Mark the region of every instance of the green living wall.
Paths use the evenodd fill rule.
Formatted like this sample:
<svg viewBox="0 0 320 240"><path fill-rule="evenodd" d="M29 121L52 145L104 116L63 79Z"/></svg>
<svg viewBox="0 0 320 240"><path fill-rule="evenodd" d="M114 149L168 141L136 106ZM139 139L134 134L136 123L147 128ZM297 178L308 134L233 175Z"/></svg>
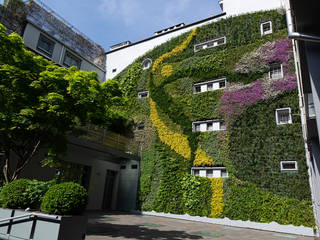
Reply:
<svg viewBox="0 0 320 240"><path fill-rule="evenodd" d="M285 17L279 10L254 13L226 19L194 29L155 48L138 59L116 77L128 99L125 111L131 116L135 124L144 124L144 128L134 129L134 138L132 149L139 145L141 150L141 171L139 195L139 206L143 210L214 217L269 222L275 221L281 224L288 224L314 226L311 198L299 116L298 97L291 41L287 38ZM226 166L229 178L211 178L190 176L192 166L204 167L217 166ZM207 132L193 132L192 122L212 119L224 119L226 130ZM225 77L227 81L226 88L194 94L194 84ZM291 108L292 124L276 125L276 108ZM226 44L194 52L194 45L221 37L226 37ZM281 171L279 162L287 160L297 161L299 170L290 172ZM270 66L275 63L282 64L283 77L275 79L269 77ZM272 21L273 33L261 37L260 30L260 23ZM147 58L153 59L152 67L142 71L142 61ZM137 92L147 90L150 98L137 98Z"/></svg>

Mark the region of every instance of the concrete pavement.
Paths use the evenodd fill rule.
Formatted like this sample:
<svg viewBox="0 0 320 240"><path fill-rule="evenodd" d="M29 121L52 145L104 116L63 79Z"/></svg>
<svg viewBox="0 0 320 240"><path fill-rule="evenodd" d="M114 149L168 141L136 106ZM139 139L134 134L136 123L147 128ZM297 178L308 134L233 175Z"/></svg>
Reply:
<svg viewBox="0 0 320 240"><path fill-rule="evenodd" d="M194 222L167 218L117 212L104 213L102 212L89 212L88 215L89 218L87 231L86 240L128 239L147 240L203 240L208 239L231 240L286 240L290 239L303 240L312 240L315 238L309 237L305 237L292 234L283 234L279 233L231 227L206 223Z"/></svg>

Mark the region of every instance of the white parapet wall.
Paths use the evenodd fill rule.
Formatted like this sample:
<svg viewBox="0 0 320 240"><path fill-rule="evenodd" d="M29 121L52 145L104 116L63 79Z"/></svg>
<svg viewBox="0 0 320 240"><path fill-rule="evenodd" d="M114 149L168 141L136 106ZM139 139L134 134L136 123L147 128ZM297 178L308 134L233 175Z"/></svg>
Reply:
<svg viewBox="0 0 320 240"><path fill-rule="evenodd" d="M106 53L106 79L112 79L126 67L132 63L135 60L147 52L151 50L155 47L160 45L170 40L171 39L189 31L197 27L217 21L225 17L224 13L216 16L205 19L198 22L193 23L166 33L157 35L132 44L127 46L110 51ZM152 59L153 62L156 59Z"/></svg>
<svg viewBox="0 0 320 240"><path fill-rule="evenodd" d="M284 7L285 1L286 0L220 0L220 5L221 3L223 7L223 11L227 13L226 14L227 17L232 16L239 15L247 13L259 11L263 10L267 10L276 9Z"/></svg>
<svg viewBox="0 0 320 240"><path fill-rule="evenodd" d="M195 216L191 216L187 214L183 215L179 215L167 213L158 213L154 211L149 212L140 212L144 215L163 217L178 219L183 220L200 222L207 223L216 224L234 227L253 229L260 230L282 233L307 236L314 237L315 235L314 231L312 228L301 226L285 225L281 225L277 223L273 222L269 223L260 223L248 221L236 220L231 220L227 218L221 219L212 218Z"/></svg>

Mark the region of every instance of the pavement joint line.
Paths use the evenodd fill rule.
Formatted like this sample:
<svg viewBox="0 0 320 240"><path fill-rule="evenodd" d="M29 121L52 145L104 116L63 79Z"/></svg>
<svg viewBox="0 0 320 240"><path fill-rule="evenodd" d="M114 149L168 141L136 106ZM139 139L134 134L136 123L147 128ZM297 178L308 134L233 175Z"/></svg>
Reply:
<svg viewBox="0 0 320 240"><path fill-rule="evenodd" d="M142 226L155 227L164 227L165 225L158 224L148 223L141 223Z"/></svg>
<svg viewBox="0 0 320 240"><path fill-rule="evenodd" d="M240 228L230 227L224 227L225 230L238 231L242 231L244 230Z"/></svg>
<svg viewBox="0 0 320 240"><path fill-rule="evenodd" d="M278 237L286 238L291 239L296 239L297 237L296 236L284 234L274 233L273 236Z"/></svg>
<svg viewBox="0 0 320 240"><path fill-rule="evenodd" d="M190 233L192 234L200 236L205 236L209 237L218 238L224 236L223 234L218 234L207 232L194 232Z"/></svg>

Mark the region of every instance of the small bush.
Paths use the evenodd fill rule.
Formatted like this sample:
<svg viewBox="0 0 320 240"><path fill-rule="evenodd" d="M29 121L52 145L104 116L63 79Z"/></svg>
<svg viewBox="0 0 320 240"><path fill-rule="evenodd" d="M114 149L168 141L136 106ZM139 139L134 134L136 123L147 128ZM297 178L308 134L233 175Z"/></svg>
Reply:
<svg viewBox="0 0 320 240"><path fill-rule="evenodd" d="M56 184L55 180L48 181L48 182L33 180L34 181L30 181L29 184L26 189L25 193L29 203L30 203L30 208L36 209L40 208L41 203L44 196L48 189L55 184Z"/></svg>
<svg viewBox="0 0 320 240"><path fill-rule="evenodd" d="M86 189L78 184L71 182L60 183L49 188L44 197L41 206L42 211L50 214L67 215L72 215L81 214L85 210L88 200L88 195Z"/></svg>
<svg viewBox="0 0 320 240"><path fill-rule="evenodd" d="M1 206L4 208L8 208L19 209L19 208L23 209L29 207L30 207L31 204L27 194L26 195L26 190L29 186L31 181L27 179L19 179L11 182L5 185L2 189L0 193L0 198Z"/></svg>

